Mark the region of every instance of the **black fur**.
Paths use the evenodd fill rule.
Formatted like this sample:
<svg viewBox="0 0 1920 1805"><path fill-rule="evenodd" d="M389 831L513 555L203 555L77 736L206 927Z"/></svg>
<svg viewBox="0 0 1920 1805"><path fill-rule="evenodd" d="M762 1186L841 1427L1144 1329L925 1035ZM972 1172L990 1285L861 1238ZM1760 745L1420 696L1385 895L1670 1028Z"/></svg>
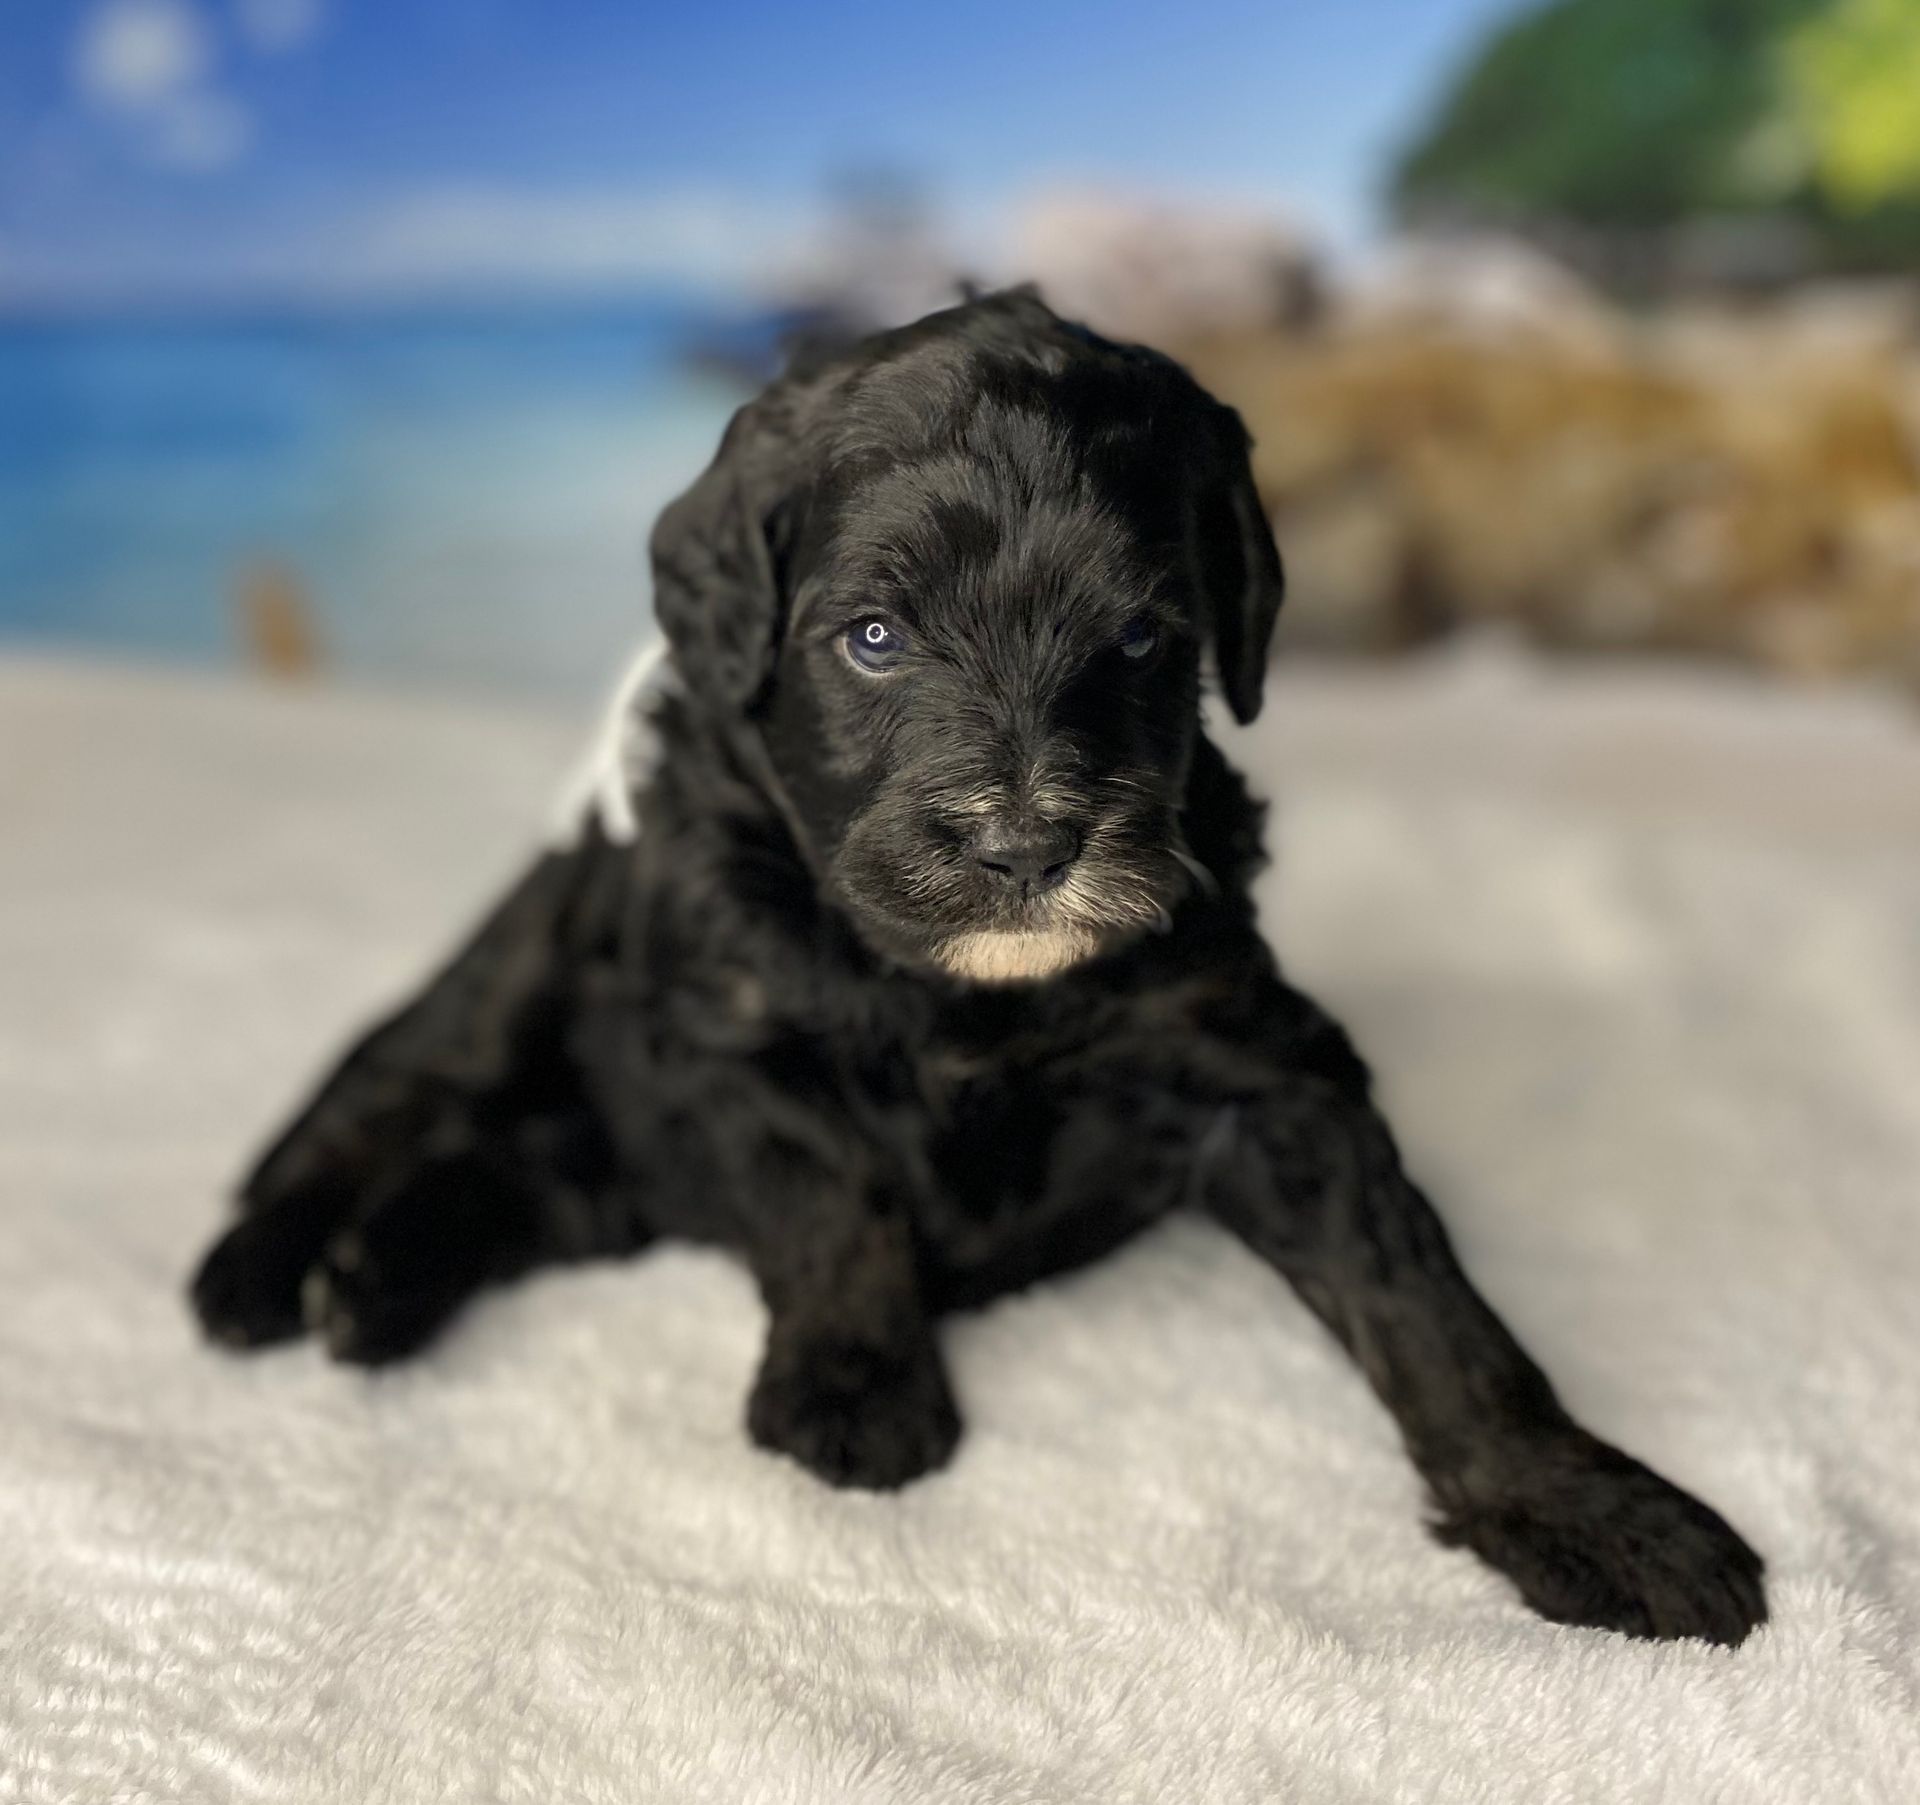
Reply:
<svg viewBox="0 0 1920 1805"><path fill-rule="evenodd" d="M1338 1025L1283 979L1254 925L1248 882L1261 859L1259 810L1199 728L1203 656L1242 719L1255 713L1281 581L1237 422L1165 358L1100 341L1020 293L970 303L788 377L736 416L713 467L664 515L654 539L657 603L684 687L655 706L661 756L631 848L591 828L577 848L543 858L422 996L359 1045L245 1183L243 1215L199 1273L194 1300L211 1334L247 1346L317 1328L337 1358L376 1364L418 1349L474 1291L542 1262L628 1252L661 1235L723 1243L751 1265L770 1311L767 1352L746 1413L751 1436L838 1484L895 1487L946 1461L961 1427L935 1334L938 1316L1099 1256L1180 1206L1209 1211L1284 1275L1368 1375L1435 1499L1441 1539L1471 1547L1553 1619L1735 1644L1766 1616L1759 1559L1715 1513L1583 1431L1467 1279L1369 1099L1368 1074ZM876 619L894 662L872 675L857 662Z"/></svg>

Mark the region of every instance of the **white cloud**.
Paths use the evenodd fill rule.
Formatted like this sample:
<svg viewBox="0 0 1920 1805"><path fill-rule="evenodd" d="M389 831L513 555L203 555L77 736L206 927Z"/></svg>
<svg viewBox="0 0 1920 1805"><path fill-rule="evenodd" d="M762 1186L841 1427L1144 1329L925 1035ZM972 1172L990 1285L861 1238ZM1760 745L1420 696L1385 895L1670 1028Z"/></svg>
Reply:
<svg viewBox="0 0 1920 1805"><path fill-rule="evenodd" d="M212 39L202 16L184 0L107 0L84 19L75 52L75 76L83 94L110 108L139 109L157 104L201 81L211 64Z"/></svg>
<svg viewBox="0 0 1920 1805"><path fill-rule="evenodd" d="M269 54L287 52L303 46L317 34L325 23L326 7L323 0L236 0L235 18L241 37L256 50Z"/></svg>
<svg viewBox="0 0 1920 1805"><path fill-rule="evenodd" d="M458 188L419 192L391 203L346 232L334 258L341 281L373 290L459 286L591 290L675 280L726 286L751 285L791 260L808 227L788 210L776 212L722 192L541 191Z"/></svg>
<svg viewBox="0 0 1920 1805"><path fill-rule="evenodd" d="M251 110L215 79L215 39L205 14L188 0L102 0L83 20L75 47L74 77L81 94L120 121L128 148L151 162L180 171L209 172L228 167L245 154L253 139ZM279 10L277 29L306 28L293 14L317 21L315 0L251 0L252 4Z"/></svg>
<svg viewBox="0 0 1920 1805"><path fill-rule="evenodd" d="M246 152L252 141L252 115L234 98L216 91L186 93L172 98L155 115L147 141L150 152L157 161L186 170L209 171L230 166Z"/></svg>

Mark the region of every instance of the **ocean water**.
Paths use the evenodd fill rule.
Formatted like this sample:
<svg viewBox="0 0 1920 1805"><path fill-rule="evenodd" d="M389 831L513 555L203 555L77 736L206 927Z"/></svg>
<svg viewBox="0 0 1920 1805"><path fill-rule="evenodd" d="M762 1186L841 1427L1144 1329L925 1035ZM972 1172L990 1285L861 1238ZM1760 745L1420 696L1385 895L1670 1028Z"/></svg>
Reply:
<svg viewBox="0 0 1920 1805"><path fill-rule="evenodd" d="M240 657L234 600L244 572L264 560L292 571L309 601L328 667L361 676L578 695L604 687L612 665L650 630L644 542L655 513L704 465L741 390L685 360L705 323L696 309L661 303L594 309L558 307L260 319L0 323L0 641L208 663Z"/></svg>

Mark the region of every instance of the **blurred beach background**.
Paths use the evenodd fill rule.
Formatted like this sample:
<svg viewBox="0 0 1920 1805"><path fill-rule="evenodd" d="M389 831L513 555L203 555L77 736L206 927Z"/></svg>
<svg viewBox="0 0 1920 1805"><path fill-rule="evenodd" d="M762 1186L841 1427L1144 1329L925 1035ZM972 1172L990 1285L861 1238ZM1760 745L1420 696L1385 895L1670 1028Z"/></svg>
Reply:
<svg viewBox="0 0 1920 1805"><path fill-rule="evenodd" d="M1197 0L905 6L846 0L0 0L0 1371L0 1798L38 1800L1397 1799L1920 1800L1920 1483L1901 1424L1920 1408L1920 0ZM747 1275L692 1247L513 1286L406 1373L352 1385L307 1346L243 1365L199 1350L183 1293L243 1170L333 1052L408 995L530 858L616 675L652 637L646 535L796 337L857 333L951 301L962 283L1034 282L1064 312L1172 352L1243 413L1291 582L1265 709L1220 743L1274 810L1256 902L1290 975L1348 1025L1463 1261L1584 1421L1722 1509L1767 1558L1773 1624L1743 1651L1642 1644L1537 1622L1476 1562L1428 1545L1392 1434L1310 1315L1229 1238L1180 1222L1090 1273L998 1305L947 1337L969 1435L953 1471L893 1502L841 1497L751 1450L737 1423L765 1316Z"/></svg>
<svg viewBox="0 0 1920 1805"><path fill-rule="evenodd" d="M706 459L725 417L798 332L848 332L909 317L975 283L1036 280L1061 309L1175 352L1246 414L1294 585L1283 645L1374 658L1484 629L1558 651L1711 658L1801 679L1843 676L1920 691L1920 0L1393 0L1341 5L897 9L729 4L696 10L479 0L63 0L10 12L0 39L0 646L582 698L649 629L643 547L651 517Z"/></svg>

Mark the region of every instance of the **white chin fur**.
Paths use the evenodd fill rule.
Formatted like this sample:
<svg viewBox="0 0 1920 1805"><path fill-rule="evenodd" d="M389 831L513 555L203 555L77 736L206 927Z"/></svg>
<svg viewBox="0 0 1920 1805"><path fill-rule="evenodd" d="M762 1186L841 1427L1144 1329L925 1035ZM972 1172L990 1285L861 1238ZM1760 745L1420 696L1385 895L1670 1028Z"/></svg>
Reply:
<svg viewBox="0 0 1920 1805"><path fill-rule="evenodd" d="M1065 928L1046 931L969 933L947 939L934 955L942 968L954 975L979 983L1001 983L1038 980L1057 974L1085 960L1098 949L1098 938L1085 928Z"/></svg>

